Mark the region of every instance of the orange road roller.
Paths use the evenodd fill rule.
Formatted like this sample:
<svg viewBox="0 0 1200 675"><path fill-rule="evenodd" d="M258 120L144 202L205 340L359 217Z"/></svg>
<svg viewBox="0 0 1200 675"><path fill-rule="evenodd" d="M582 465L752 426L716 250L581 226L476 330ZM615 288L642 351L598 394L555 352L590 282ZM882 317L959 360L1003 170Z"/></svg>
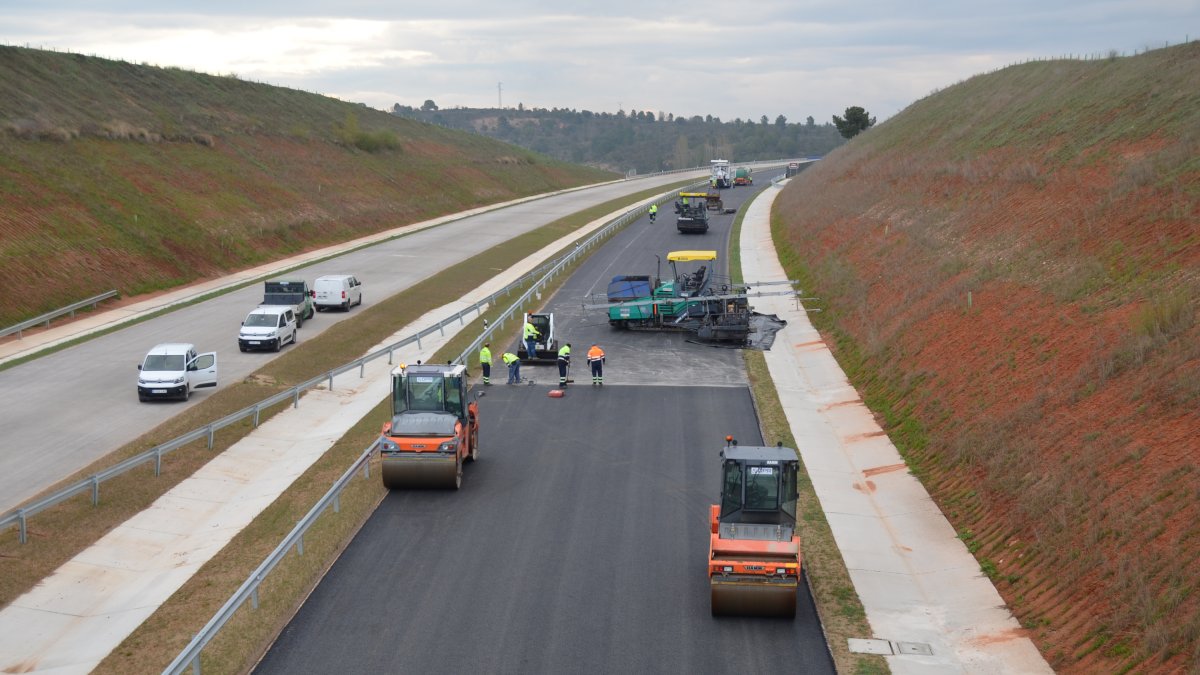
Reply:
<svg viewBox="0 0 1200 675"><path fill-rule="evenodd" d="M392 419L383 425L380 449L383 484L390 489L419 488L443 488L458 489L461 485L463 463L477 459L479 426L478 394L473 401L468 399L466 368L460 364L406 366L402 364L392 372Z"/></svg>
<svg viewBox="0 0 1200 675"><path fill-rule="evenodd" d="M721 503L710 508L710 547L708 567L711 593L711 611L714 616L770 616L794 618L802 565L800 541L795 531L798 470L799 464L796 452L791 448L739 446L732 438L728 438L723 452Z"/></svg>

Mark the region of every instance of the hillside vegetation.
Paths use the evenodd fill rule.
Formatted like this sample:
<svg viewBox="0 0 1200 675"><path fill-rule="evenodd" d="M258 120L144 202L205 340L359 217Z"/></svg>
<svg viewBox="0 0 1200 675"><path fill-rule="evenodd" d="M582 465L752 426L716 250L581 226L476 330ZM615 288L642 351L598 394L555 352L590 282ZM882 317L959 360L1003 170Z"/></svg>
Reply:
<svg viewBox="0 0 1200 675"><path fill-rule="evenodd" d="M813 317L872 409L1049 662L1062 672L1198 672L1200 663L1200 286L1200 42L1124 58L1028 63L973 78L928 97L849 143L792 181L777 203L772 222L788 266L826 311Z"/></svg>
<svg viewBox="0 0 1200 675"><path fill-rule="evenodd" d="M611 168L622 173L633 171L641 173L706 165L712 158L725 158L733 161L820 156L846 143L835 127L827 120L819 125L811 116L801 123L790 122L780 114L772 120L765 115L757 119L723 121L710 115L686 117L647 111L592 112L588 110L525 108L459 109L417 109L397 104L393 107L394 114L497 138L562 160Z"/></svg>
<svg viewBox="0 0 1200 675"><path fill-rule="evenodd" d="M125 296L147 293L242 269L306 250L473 207L616 177L604 171L569 165L492 139L429 125L319 95L172 68L157 68L92 57L0 46L0 246L0 274L6 281L5 301L0 307L0 327L115 287Z"/></svg>

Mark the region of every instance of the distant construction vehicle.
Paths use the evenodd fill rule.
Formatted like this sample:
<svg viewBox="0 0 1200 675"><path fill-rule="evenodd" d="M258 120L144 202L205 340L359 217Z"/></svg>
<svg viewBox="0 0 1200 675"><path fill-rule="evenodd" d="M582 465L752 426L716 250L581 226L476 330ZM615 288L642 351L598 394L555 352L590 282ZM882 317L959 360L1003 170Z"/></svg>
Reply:
<svg viewBox="0 0 1200 675"><path fill-rule="evenodd" d="M711 597L711 613L715 616L729 615L794 617L802 567L800 539L795 531L798 473L799 462L795 450L788 448L739 446L728 436L723 451L721 502L710 507L710 546L708 563Z"/></svg>
<svg viewBox="0 0 1200 675"><path fill-rule="evenodd" d="M733 181L733 186L749 186L753 184L752 171L749 167L740 167L735 170Z"/></svg>
<svg viewBox="0 0 1200 675"><path fill-rule="evenodd" d="M460 488L463 463L477 459L479 426L478 400L468 400L466 368L463 364L430 365L400 366L392 372L392 419L383 425L380 446L383 484L390 489L411 488Z"/></svg>
<svg viewBox="0 0 1200 675"><path fill-rule="evenodd" d="M682 233L692 233L699 234L706 233L709 228L708 192L681 192L675 205L677 228Z"/></svg>
<svg viewBox="0 0 1200 675"><path fill-rule="evenodd" d="M732 178L729 166L729 161L722 159L710 160L711 169L710 186L717 189L726 189L732 186L731 182Z"/></svg>

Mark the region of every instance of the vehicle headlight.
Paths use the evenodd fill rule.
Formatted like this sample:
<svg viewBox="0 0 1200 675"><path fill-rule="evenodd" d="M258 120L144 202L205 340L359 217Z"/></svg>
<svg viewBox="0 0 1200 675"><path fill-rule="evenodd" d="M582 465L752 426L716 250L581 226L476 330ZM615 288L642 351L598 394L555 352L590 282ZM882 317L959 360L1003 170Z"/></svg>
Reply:
<svg viewBox="0 0 1200 675"><path fill-rule="evenodd" d="M181 384L185 381L186 377L182 375L178 377L173 381L173 384Z"/></svg>
<svg viewBox="0 0 1200 675"><path fill-rule="evenodd" d="M458 439L442 443L439 447L439 451L447 452L456 451L458 447Z"/></svg>

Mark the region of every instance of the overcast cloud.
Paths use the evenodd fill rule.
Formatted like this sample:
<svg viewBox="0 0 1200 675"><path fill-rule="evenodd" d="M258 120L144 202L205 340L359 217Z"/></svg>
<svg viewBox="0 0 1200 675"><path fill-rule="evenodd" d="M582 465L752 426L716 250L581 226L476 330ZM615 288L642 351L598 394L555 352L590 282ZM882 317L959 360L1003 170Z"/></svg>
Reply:
<svg viewBox="0 0 1200 675"><path fill-rule="evenodd" d="M860 0L856 2L819 0L675 3L619 0L573 8L562 2L446 0L432 3L334 2L175 2L122 1L0 0L0 43L54 49L162 66L175 66L312 91L382 109L434 100L440 107L505 105L602 111L637 110L748 119L782 114L795 123L811 115L820 123L856 104L884 120L919 98L971 76L1031 59L1076 55L1130 54L1200 37L1200 0L1010 0L1006 2Z"/></svg>

